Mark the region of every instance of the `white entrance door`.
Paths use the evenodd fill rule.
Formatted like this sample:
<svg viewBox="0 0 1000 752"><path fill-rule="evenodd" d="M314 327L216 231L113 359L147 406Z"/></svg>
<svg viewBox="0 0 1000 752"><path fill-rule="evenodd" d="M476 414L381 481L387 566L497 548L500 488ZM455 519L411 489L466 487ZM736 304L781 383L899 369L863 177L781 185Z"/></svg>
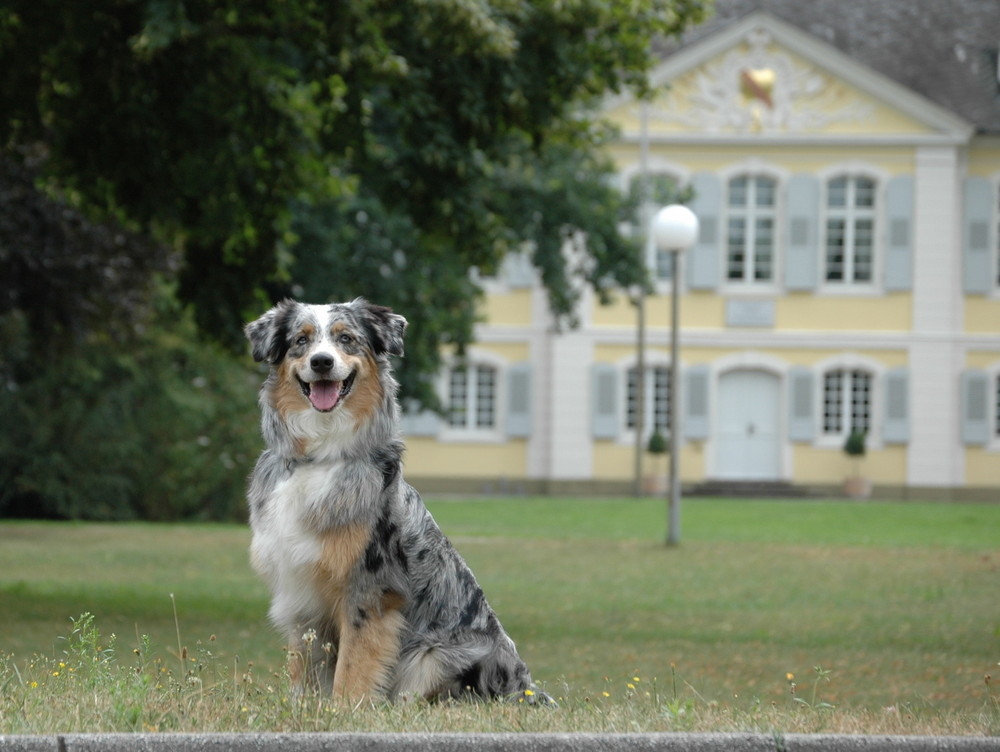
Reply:
<svg viewBox="0 0 1000 752"><path fill-rule="evenodd" d="M751 370L736 370L724 374L719 381L717 448L714 475L720 479L735 480L774 480L779 478L781 470L779 425L780 383L778 376L763 371Z"/></svg>

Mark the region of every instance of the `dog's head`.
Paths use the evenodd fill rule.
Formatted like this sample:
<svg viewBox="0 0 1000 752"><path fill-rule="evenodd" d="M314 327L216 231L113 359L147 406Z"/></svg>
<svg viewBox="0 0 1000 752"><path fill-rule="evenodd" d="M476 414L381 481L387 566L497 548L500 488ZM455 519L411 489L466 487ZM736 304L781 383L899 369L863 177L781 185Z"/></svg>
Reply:
<svg viewBox="0 0 1000 752"><path fill-rule="evenodd" d="M373 305L360 298L348 303L309 305L286 299L244 328L255 360L271 365L276 399L275 406L280 412L310 410L327 413L343 405L350 397L360 401L370 400L379 392L380 364L385 363L390 355L402 355L406 319L385 307Z"/></svg>

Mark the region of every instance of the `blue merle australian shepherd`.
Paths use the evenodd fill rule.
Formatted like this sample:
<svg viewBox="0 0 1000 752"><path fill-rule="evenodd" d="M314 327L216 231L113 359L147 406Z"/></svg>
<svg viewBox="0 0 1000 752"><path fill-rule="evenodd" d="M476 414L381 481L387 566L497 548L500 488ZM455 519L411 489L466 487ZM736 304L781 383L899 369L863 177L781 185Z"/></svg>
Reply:
<svg viewBox="0 0 1000 752"><path fill-rule="evenodd" d="M380 698L516 697L548 704L552 700L533 687L531 676L467 565L445 537L415 490L402 479L397 385L390 371L389 355L403 355L404 317L360 299L344 304L311 305L285 300L245 327L255 361L269 363L269 374L261 389L262 430L266 446L253 471L249 489L253 564L273 593L269 617L289 641L289 672L297 688L310 687L349 702Z"/></svg>

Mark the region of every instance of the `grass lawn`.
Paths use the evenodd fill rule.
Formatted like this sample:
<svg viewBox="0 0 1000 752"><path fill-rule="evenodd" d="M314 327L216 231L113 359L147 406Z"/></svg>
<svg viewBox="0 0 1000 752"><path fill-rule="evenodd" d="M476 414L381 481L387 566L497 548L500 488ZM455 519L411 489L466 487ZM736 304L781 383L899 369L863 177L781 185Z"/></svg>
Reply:
<svg viewBox="0 0 1000 752"><path fill-rule="evenodd" d="M563 711L522 716L502 710L437 711L421 706L385 711L376 730L563 730L741 730L756 729L878 731L889 733L1000 733L1000 704L985 675L1000 676L1000 505L837 503L729 500L685 500L681 547L664 547L665 509L662 500L522 499L429 502L432 512L472 567L537 680L563 700ZM200 670L236 704L224 724L134 697L124 718L117 710L97 727L36 711L35 721L20 726L0 711L0 733L44 730L54 723L68 723L62 730L109 728L255 729L349 728L344 717L303 719L248 695L247 682L277 698L285 694L280 639L266 624L267 594L247 565L248 530L239 526L99 524L0 523L0 674L0 699L10 708L82 680L81 648L56 639L72 630L71 618L89 611L103 636L88 648L93 653L115 632L120 664L171 677L182 694Z"/></svg>

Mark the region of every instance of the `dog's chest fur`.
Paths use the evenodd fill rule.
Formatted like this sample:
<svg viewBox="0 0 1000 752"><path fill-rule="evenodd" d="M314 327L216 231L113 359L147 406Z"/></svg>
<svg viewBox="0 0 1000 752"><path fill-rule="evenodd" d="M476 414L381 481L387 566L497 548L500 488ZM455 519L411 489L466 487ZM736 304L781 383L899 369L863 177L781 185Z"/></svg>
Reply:
<svg viewBox="0 0 1000 752"><path fill-rule="evenodd" d="M330 557L339 549L340 559L351 558L349 548L356 548L350 541L340 539L357 537L356 526L341 525L323 533L318 532L316 525L317 511L327 504L332 489L336 489L349 473L343 461L332 460L295 466L288 475L277 483L261 506L258 519L254 519L251 549L254 566L269 583L274 596L270 615L279 623L292 619L308 619L330 603L320 590L329 592L332 587L342 588L354 561L341 561L336 572L330 572ZM322 585L317 581L321 573L325 575Z"/></svg>

